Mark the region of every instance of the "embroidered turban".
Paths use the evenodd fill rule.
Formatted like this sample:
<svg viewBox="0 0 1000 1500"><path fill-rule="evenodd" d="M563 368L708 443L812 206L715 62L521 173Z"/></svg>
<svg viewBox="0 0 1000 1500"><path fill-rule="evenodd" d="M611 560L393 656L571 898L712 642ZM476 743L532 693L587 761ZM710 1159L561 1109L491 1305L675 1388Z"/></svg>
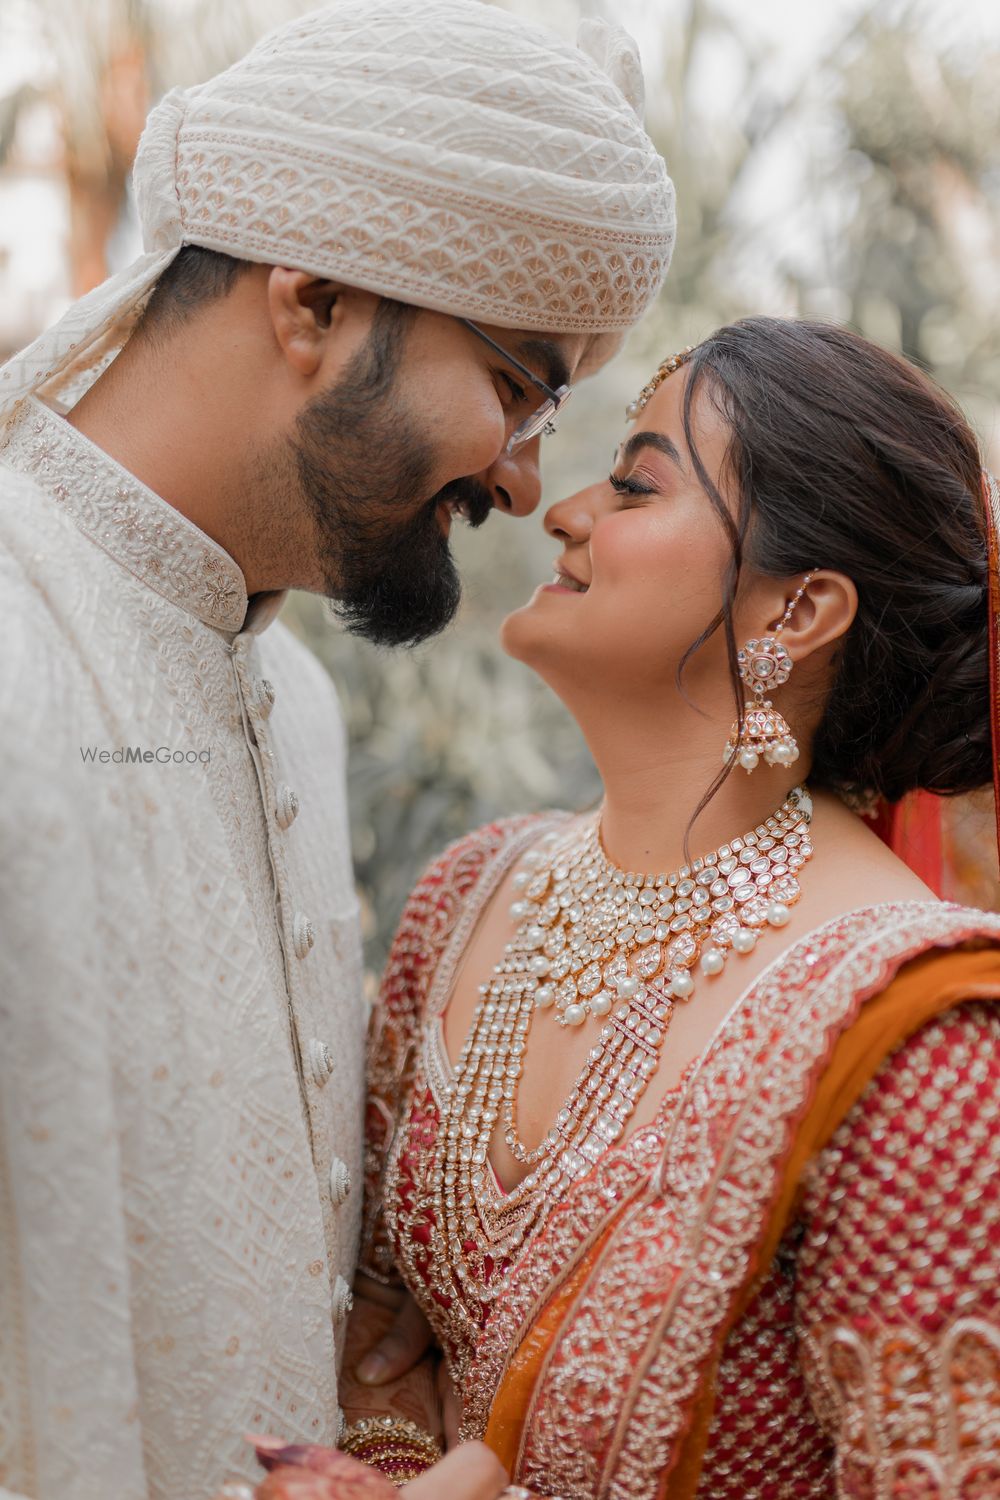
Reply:
<svg viewBox="0 0 1000 1500"><path fill-rule="evenodd" d="M673 186L642 124L643 81L635 45L622 29L597 20L582 23L576 47L481 0L342 0L270 33L237 64L201 86L169 92L149 115L133 173L146 253L71 307L62 320L0 371L0 418L28 391L52 380L54 390L81 389L115 356L156 280L184 243L195 244L251 261L294 267L416 305L503 326L604 335L602 359L654 298L668 269L675 229Z"/></svg>

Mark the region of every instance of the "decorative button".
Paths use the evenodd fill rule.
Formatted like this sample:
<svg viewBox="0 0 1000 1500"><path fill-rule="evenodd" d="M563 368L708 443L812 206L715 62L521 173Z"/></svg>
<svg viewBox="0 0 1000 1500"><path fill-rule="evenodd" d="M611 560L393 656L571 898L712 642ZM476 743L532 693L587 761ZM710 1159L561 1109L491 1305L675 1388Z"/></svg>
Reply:
<svg viewBox="0 0 1000 1500"><path fill-rule="evenodd" d="M299 810L299 800L296 793L289 787L283 784L278 789L276 794L275 809L276 820L279 826L283 830L287 829L295 819Z"/></svg>
<svg viewBox="0 0 1000 1500"><path fill-rule="evenodd" d="M332 1202L335 1207L341 1206L349 1196L351 1189L351 1177L346 1162L334 1156L331 1166L330 1175L330 1190Z"/></svg>
<svg viewBox="0 0 1000 1500"><path fill-rule="evenodd" d="M275 691L272 682L265 678L258 678L255 682L255 698L257 708L261 716L265 719L269 717L275 701Z"/></svg>
<svg viewBox="0 0 1000 1500"><path fill-rule="evenodd" d="M312 922L301 912L294 916L292 927L293 946L295 954L300 960L305 958L314 945L315 939L315 933Z"/></svg>
<svg viewBox="0 0 1000 1500"><path fill-rule="evenodd" d="M332 1306L333 1320L338 1323L349 1314L353 1306L353 1294L350 1287L342 1277L338 1275L333 1289Z"/></svg>
<svg viewBox="0 0 1000 1500"><path fill-rule="evenodd" d="M333 1063L331 1051L327 1044L316 1039L312 1039L309 1044L308 1052L312 1074L317 1085L322 1088L333 1073Z"/></svg>

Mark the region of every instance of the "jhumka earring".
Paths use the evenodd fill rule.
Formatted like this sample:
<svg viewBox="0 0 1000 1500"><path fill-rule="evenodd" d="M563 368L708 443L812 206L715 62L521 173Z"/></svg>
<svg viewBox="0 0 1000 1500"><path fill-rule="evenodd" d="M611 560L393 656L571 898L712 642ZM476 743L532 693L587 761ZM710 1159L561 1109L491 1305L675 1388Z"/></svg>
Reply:
<svg viewBox="0 0 1000 1500"><path fill-rule="evenodd" d="M788 605L773 634L749 640L737 654L740 679L754 697L745 704L741 720L732 728L723 759L727 764L738 751L737 761L749 774L758 766L761 756L770 765L790 766L798 759L799 748L787 722L764 695L787 682L793 666L791 657L779 638L815 573L809 572Z"/></svg>

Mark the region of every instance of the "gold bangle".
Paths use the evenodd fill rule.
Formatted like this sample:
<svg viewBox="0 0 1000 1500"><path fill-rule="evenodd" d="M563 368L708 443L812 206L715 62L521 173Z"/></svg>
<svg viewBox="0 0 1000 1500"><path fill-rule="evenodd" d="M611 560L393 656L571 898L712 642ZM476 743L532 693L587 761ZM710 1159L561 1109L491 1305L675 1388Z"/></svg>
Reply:
<svg viewBox="0 0 1000 1500"><path fill-rule="evenodd" d="M417 1477L443 1457L441 1447L432 1436L409 1419L385 1415L358 1419L347 1428L339 1441L340 1450L381 1471L397 1488Z"/></svg>

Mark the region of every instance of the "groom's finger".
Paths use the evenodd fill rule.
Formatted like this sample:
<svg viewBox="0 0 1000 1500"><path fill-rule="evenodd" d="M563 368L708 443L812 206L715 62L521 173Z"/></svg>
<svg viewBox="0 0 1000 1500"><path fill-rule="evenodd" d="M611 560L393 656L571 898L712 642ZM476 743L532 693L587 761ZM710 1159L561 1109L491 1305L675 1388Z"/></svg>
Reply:
<svg viewBox="0 0 1000 1500"><path fill-rule="evenodd" d="M446 1495L449 1500L497 1500L509 1484L509 1477L498 1459L486 1445L480 1442L469 1442L456 1447L440 1461L418 1478L403 1486L399 1493L408 1500L442 1500Z"/></svg>
<svg viewBox="0 0 1000 1500"><path fill-rule="evenodd" d="M413 1298L407 1295L392 1326L382 1339L360 1362L355 1373L361 1384L379 1385L404 1375L419 1361L431 1343L433 1335L429 1325Z"/></svg>

